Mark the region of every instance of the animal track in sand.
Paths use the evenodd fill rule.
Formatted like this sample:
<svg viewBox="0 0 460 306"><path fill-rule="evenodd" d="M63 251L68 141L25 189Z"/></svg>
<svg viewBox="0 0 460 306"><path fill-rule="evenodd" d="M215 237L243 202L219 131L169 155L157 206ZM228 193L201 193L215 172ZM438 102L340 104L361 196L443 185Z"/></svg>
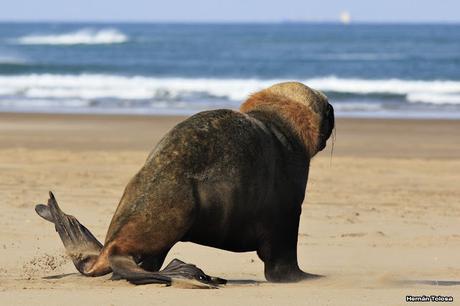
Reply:
<svg viewBox="0 0 460 306"><path fill-rule="evenodd" d="M382 237L387 236L381 231L375 231L377 232L367 233L363 232L351 233L344 233L339 236L341 237L361 237L371 235L377 237Z"/></svg>

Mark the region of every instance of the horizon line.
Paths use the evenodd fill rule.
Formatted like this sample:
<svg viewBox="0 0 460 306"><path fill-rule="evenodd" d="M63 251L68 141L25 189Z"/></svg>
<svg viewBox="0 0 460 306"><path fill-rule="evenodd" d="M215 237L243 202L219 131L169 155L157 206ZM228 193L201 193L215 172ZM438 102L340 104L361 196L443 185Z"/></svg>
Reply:
<svg viewBox="0 0 460 306"><path fill-rule="evenodd" d="M269 20L192 20L115 20L93 20L89 19L75 20L63 20L55 19L17 20L9 19L1 20L0 18L0 24L5 23L58 23L69 24L73 23L75 24L82 23L105 24L114 24L118 23L135 24L330 24L353 25L366 24L387 25L396 24L405 25L403 24L412 25L423 24L430 25L428 24L439 25L455 25L460 24L460 20L458 21L449 20L445 21L435 20L416 21L408 20L381 21L361 20L353 20L349 23L345 24L339 20L297 20L293 19Z"/></svg>

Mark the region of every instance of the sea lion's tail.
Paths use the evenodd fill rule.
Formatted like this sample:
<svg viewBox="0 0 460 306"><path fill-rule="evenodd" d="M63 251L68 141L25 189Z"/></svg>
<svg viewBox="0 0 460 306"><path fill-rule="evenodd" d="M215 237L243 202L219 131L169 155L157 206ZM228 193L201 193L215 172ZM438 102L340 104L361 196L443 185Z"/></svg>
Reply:
<svg viewBox="0 0 460 306"><path fill-rule="evenodd" d="M54 223L56 231L57 231L64 245L76 268L83 274L87 274L85 268L87 268L89 263L94 264L94 261L98 258L103 246L86 227L81 224L75 217L66 214L60 209L52 192L49 192L49 199L47 205L41 204L36 205L35 210L39 216L50 222ZM97 275L105 274L111 272L110 268L104 270L104 272Z"/></svg>

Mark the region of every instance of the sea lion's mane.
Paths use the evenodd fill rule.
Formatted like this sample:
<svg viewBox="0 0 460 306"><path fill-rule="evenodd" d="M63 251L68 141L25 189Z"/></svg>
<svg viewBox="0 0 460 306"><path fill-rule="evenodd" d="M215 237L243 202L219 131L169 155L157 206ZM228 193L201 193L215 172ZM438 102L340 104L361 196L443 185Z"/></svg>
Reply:
<svg viewBox="0 0 460 306"><path fill-rule="evenodd" d="M279 87L272 87L253 94L240 106L240 112L247 113L257 111L262 111L277 115L290 129L294 135L299 140L306 151L312 158L318 151L318 145L320 134L322 106L323 101L318 102L318 100L323 100L327 101L326 97L320 93L312 90L302 84L298 83L291 85L291 83L286 83L286 85ZM301 85L301 90L292 90L292 86L297 87Z"/></svg>

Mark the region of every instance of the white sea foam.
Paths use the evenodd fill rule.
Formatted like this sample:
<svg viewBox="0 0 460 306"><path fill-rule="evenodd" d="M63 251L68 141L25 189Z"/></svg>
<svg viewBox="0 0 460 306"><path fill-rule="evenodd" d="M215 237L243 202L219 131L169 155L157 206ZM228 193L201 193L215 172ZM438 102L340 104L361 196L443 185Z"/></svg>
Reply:
<svg viewBox="0 0 460 306"><path fill-rule="evenodd" d="M399 60L404 59L404 54L396 53L328 53L324 54L317 54L311 57L314 59L320 60L347 61L376 61L395 60Z"/></svg>
<svg viewBox="0 0 460 306"><path fill-rule="evenodd" d="M276 80L238 79L211 79L199 78L195 79L177 78L128 77L122 76L86 74L77 75L32 74L19 76L0 76L0 87L8 92L20 94L30 98L75 98L94 99L107 98L130 99L155 99L174 100L185 95L193 95L213 97L234 100L242 100L250 93L273 84Z"/></svg>
<svg viewBox="0 0 460 306"><path fill-rule="evenodd" d="M318 78L306 80L306 84L312 87L325 91L343 93L366 94L392 94L405 95L417 93L436 93L441 94L460 93L460 81L438 80L431 80L429 81L417 80L386 79L378 80L355 79L349 78L346 79L334 77L327 77L325 78Z"/></svg>
<svg viewBox="0 0 460 306"><path fill-rule="evenodd" d="M285 80L277 79L266 80L254 79L171 78L163 78L135 76L131 77L125 76L89 74L74 75L37 74L14 76L0 76L0 101L19 99L35 101L49 101L50 105L59 107L59 101L80 101L81 105L89 106L131 108L141 107L202 109L220 107L235 107L251 93ZM349 94L353 96L374 94L379 95L398 95L410 102L415 102L433 104L460 104L460 81L426 81L391 79L383 80L348 79L332 77L299 80L312 87L332 94L337 93ZM381 107L382 103L372 105L357 101L347 101L353 104L338 103L337 107L345 111L350 109L359 110L372 110Z"/></svg>
<svg viewBox="0 0 460 306"><path fill-rule="evenodd" d="M460 93L458 94L448 94L428 93L416 93L412 94L408 94L407 96L407 100L412 103L420 103L443 104L460 104Z"/></svg>
<svg viewBox="0 0 460 306"><path fill-rule="evenodd" d="M17 56L8 55L4 55L0 54L0 64L14 64L19 65L28 63L27 62L25 59Z"/></svg>
<svg viewBox="0 0 460 306"><path fill-rule="evenodd" d="M336 112L352 112L350 111L359 112L376 112L380 111L384 109L382 103L369 103L349 102L341 102L343 103L338 103L334 105L334 108Z"/></svg>
<svg viewBox="0 0 460 306"><path fill-rule="evenodd" d="M121 32L115 29L108 28L99 30L89 29L83 29L73 32L60 34L40 35L30 35L21 37L17 39L17 43L28 45L64 45L87 44L110 44L123 43L128 41L128 37Z"/></svg>
<svg viewBox="0 0 460 306"><path fill-rule="evenodd" d="M89 101L77 99L62 99L58 100L40 99L0 99L0 106L4 108L16 108L29 109L39 109L46 108L44 109L61 108L79 108L90 107Z"/></svg>

